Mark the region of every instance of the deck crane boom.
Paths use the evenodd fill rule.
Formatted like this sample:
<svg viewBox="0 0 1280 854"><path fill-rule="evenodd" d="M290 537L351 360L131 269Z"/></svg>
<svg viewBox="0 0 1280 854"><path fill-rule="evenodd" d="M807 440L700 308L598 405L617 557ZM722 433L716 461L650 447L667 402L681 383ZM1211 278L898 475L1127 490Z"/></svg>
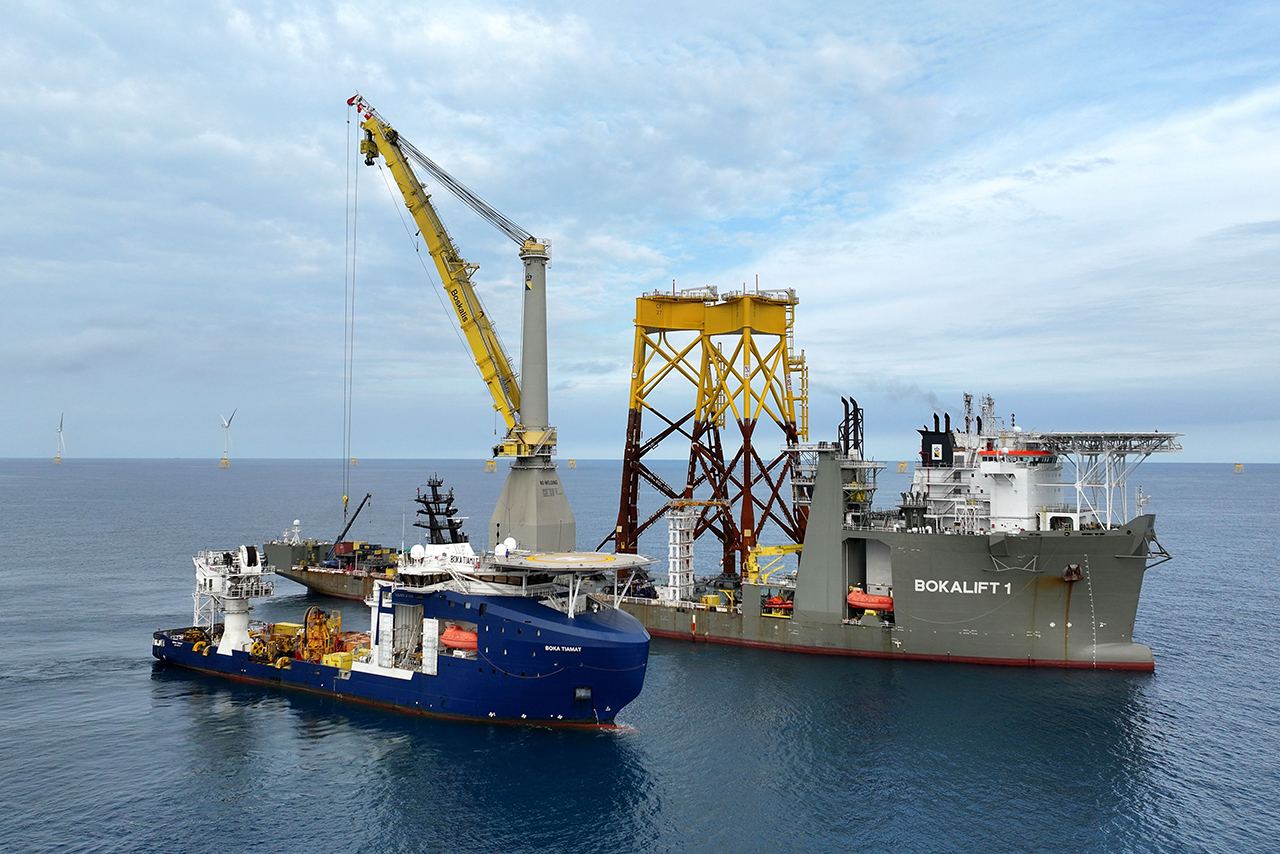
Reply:
<svg viewBox="0 0 1280 854"><path fill-rule="evenodd" d="M549 424L547 366L546 269L550 256L550 241L540 240L503 215L398 134L359 93L347 101L358 110L364 137L359 148L366 165L374 165L379 156L385 161L430 252L451 305L497 411L506 423L507 433L493 449L494 455L515 458L489 527L494 544L511 535L524 547L542 551L569 551L576 546L576 526L552 459L556 444L556 429ZM463 258L411 164L415 164L517 244L524 269L521 370L518 378L471 280L478 267Z"/></svg>

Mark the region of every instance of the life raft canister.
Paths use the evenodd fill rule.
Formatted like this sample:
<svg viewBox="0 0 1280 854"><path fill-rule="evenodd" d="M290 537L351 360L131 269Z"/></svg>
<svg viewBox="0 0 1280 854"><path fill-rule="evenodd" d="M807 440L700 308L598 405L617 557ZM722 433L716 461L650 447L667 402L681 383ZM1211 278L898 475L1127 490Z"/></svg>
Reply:
<svg viewBox="0 0 1280 854"><path fill-rule="evenodd" d="M477 633L465 630L456 626L449 626L441 633L441 642L446 648L474 651L478 649L478 640Z"/></svg>
<svg viewBox="0 0 1280 854"><path fill-rule="evenodd" d="M894 610L893 598L889 596L882 596L867 594L861 588L856 588L847 595L847 603L854 608L890 612Z"/></svg>

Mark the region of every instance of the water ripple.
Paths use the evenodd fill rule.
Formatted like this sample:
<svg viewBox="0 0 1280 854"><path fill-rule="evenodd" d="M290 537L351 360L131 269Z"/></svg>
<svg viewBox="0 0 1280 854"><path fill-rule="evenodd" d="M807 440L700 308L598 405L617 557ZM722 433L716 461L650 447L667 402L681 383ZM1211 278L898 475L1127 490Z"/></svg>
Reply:
<svg viewBox="0 0 1280 854"><path fill-rule="evenodd" d="M1280 496L1280 467L1252 467L1244 479L1196 466L1152 466L1142 482L1161 500L1161 539L1180 559L1150 574L1139 617L1139 636L1157 649L1156 675L1042 671L816 658L655 640L645 693L620 716L621 732L593 733L483 726L401 716L305 695L274 692L152 666L150 633L190 620L190 553L206 545L272 534L295 516L322 521L329 512L329 464L244 462L230 477L203 462L102 462L60 467L1 461L0 517L7 554L25 554L23 572L0 568L0 805L0 847L12 850L100 851L297 849L594 851L973 850L1239 851L1272 849L1280 835L1280 721L1271 616L1280 606L1271 508ZM361 463L360 475L378 495L409 495L425 471L438 470L454 483L464 508L491 507L499 482L464 463ZM607 530L617 468L585 461L563 475L580 513L580 531ZM400 507L362 519L358 537L399 542ZM311 599L284 581L280 598L259 606L262 617L295 616ZM119 517L83 516L85 505L121 507ZM359 605L335 602L359 624Z"/></svg>

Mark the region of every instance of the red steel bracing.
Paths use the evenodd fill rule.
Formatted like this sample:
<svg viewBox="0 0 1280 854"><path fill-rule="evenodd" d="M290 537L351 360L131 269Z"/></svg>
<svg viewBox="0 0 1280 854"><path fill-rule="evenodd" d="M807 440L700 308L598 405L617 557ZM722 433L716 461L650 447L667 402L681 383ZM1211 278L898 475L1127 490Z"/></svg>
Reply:
<svg viewBox="0 0 1280 854"><path fill-rule="evenodd" d="M741 564L745 566L748 551L756 542L755 502L752 488L753 482L751 467L755 453L751 442L756 420L744 421L739 420L737 424L742 437L742 444L738 454L743 464L743 474L740 486L740 521L741 539L738 547L741 557Z"/></svg>
<svg viewBox="0 0 1280 854"><path fill-rule="evenodd" d="M722 543L722 572L736 575L745 565L748 550L759 541L761 531L772 522L788 540L803 542L805 518L797 513L783 495L788 488L792 455L782 452L767 463L752 445L756 422L735 421L743 441L733 457L726 462L719 429L713 424L696 421L691 434L683 426L693 415L692 411L676 421L655 412L666 424L665 429L646 442L640 442L641 410L632 410L629 414L616 530L602 540L598 549L613 541L617 552L636 553L639 537L666 514L666 501L640 522L638 509L641 481L646 482L668 500L691 499L706 484L712 503L702 507L694 538L709 533ZM690 439L686 484L678 490L644 464L644 455L658 446L661 440L678 433ZM795 426L779 424L788 440L794 442Z"/></svg>
<svg viewBox="0 0 1280 854"><path fill-rule="evenodd" d="M638 468L641 455L640 444L641 413L639 409L631 409L628 414L618 517L615 530L602 542L601 546L610 539L614 539L616 552L635 554L638 536L637 525L638 488L639 484Z"/></svg>
<svg viewBox="0 0 1280 854"><path fill-rule="evenodd" d="M650 294L637 300L636 343L617 521L598 549L612 540L616 552L636 553L640 537L667 514L669 502L680 500L703 501L694 532L695 539L710 534L722 543L722 572L735 575L745 569L750 549L763 539L771 524L790 542L802 543L807 516L789 500L792 454L784 451L766 462L756 445L793 447L803 437L797 423L789 371L804 360L789 353L790 316L784 324L776 296L738 295L717 304L714 297ZM665 441L679 437L689 442L685 483L669 484L646 464L645 457ZM678 417L670 417L655 407L657 385L691 383L698 403ZM726 460L723 426L731 408L738 441L732 458ZM662 501L641 516L642 482L658 493ZM782 435L761 438L760 413L766 425L776 426ZM646 439L643 432L645 418L657 419L659 429ZM752 343L753 334L759 341L777 342L762 349ZM697 334L692 341L667 335ZM740 310L736 327L727 316Z"/></svg>
<svg viewBox="0 0 1280 854"><path fill-rule="evenodd" d="M731 575L735 570L735 557L741 542L740 529L733 520L728 485L730 478L724 464L724 458L719 429L713 422L698 421L691 440L685 498L693 499L696 491L704 482L710 486L710 500L716 503L703 505L694 533L695 540L709 530L722 544L721 573Z"/></svg>

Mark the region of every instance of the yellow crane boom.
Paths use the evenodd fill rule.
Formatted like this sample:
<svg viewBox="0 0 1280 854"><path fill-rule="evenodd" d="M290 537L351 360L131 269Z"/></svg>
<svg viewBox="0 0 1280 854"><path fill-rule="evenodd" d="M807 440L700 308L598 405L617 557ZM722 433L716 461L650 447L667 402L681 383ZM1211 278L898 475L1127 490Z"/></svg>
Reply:
<svg viewBox="0 0 1280 854"><path fill-rule="evenodd" d="M536 552L567 552L576 549L576 523L552 458L556 443L556 429L549 424L548 354L546 268L550 260L550 242L537 239L471 191L395 131L358 93L347 102L357 109L364 137L359 148L369 166L383 157L430 252L459 323L497 411L501 413L508 427L506 435L493 449L494 455L514 457L488 525L488 540L495 545L513 539L523 548ZM521 372L518 378L473 286L472 277L477 268L463 259L413 168L418 167L518 245L524 270L521 315Z"/></svg>
<svg viewBox="0 0 1280 854"><path fill-rule="evenodd" d="M361 126L365 133L359 149L367 165L374 165L376 157L382 156L430 253L475 362L493 400L493 406L505 421L507 433L502 442L493 449L495 455L518 457L552 452L555 436L553 427L527 431L521 421L521 386L507 354L471 281L478 266L465 261L409 162L411 158L426 166L465 202L518 243L524 251L546 251L546 245L499 214L410 145L358 95L348 102L361 111Z"/></svg>

